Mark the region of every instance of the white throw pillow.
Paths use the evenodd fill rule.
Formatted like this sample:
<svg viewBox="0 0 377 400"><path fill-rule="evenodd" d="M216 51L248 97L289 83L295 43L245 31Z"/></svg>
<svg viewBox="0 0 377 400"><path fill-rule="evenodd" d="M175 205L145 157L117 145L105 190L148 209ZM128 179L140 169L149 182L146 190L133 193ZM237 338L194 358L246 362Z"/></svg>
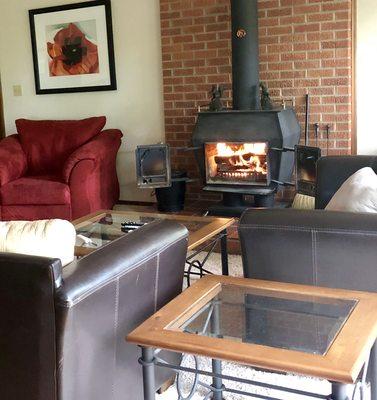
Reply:
<svg viewBox="0 0 377 400"><path fill-rule="evenodd" d="M328 204L325 209L335 211L364 212L377 213L377 176L371 167L366 167L359 170L348 178L334 195Z"/></svg>
<svg viewBox="0 0 377 400"><path fill-rule="evenodd" d="M68 221L56 219L50 220L28 221L18 221L0 222L0 252L7 252L41 256L60 259L63 266L73 261L74 257L74 250L76 235L74 226Z"/></svg>

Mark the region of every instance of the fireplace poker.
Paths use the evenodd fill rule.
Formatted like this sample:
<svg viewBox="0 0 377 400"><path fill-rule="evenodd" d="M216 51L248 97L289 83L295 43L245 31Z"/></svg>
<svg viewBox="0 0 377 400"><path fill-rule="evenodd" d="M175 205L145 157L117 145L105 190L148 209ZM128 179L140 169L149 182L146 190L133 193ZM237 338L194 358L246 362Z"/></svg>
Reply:
<svg viewBox="0 0 377 400"><path fill-rule="evenodd" d="M315 135L315 141L316 147L318 147L318 143L319 129L319 123L315 123L314 125Z"/></svg>
<svg viewBox="0 0 377 400"><path fill-rule="evenodd" d="M307 146L309 142L309 122L310 104L310 98L309 93L307 93L305 99L306 108L305 109L305 145Z"/></svg>
<svg viewBox="0 0 377 400"><path fill-rule="evenodd" d="M331 127L328 123L326 126L326 155L328 155L329 151L329 143L330 131Z"/></svg>

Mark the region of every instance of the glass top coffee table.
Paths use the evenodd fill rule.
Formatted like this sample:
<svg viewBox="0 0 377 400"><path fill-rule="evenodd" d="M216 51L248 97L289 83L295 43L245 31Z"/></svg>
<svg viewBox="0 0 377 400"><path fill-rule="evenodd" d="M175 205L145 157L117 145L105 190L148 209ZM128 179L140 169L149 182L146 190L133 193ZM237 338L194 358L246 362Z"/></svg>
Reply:
<svg viewBox="0 0 377 400"><path fill-rule="evenodd" d="M125 221L131 221L143 223L149 223L154 221L167 219L173 220L186 226L189 232L188 250L192 252L187 256L188 271L187 275L189 285L190 283L189 279L191 275L202 275L209 272L205 269L205 263L209 256L215 248L220 242L222 266L222 275L228 275L227 233L227 229L236 221L232 218L227 218L190 216L132 211L124 211L102 210L73 221L77 234L90 240L86 243L75 247L75 256L84 256L96 250L102 246L126 234L121 229L121 223ZM199 260L198 255L201 251L206 251L207 255L203 260ZM195 272L194 268L200 272Z"/></svg>
<svg viewBox="0 0 377 400"><path fill-rule="evenodd" d="M212 376L213 382L208 390L213 392L214 400L221 400L223 392L237 392L222 385L222 380L240 380L236 377L223 376L221 372L221 359L280 373L288 372L325 379L332 382L332 399L346 399L346 383L355 383L361 377L365 380L369 354L377 336L377 294L352 291L219 276L206 276L184 292L131 333L126 340L142 346L141 363L143 367L145 400L154 399L153 367L157 366ZM155 349L164 349L212 358L212 372L170 365L156 356ZM251 384L305 396L326 399L330 397L291 388L286 388L252 381ZM238 392L245 395L250 393Z"/></svg>

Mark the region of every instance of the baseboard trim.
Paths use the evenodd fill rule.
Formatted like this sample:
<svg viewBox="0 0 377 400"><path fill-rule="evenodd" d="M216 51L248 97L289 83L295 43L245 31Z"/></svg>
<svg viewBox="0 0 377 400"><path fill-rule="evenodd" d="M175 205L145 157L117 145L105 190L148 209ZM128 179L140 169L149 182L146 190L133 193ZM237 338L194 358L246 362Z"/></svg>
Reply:
<svg viewBox="0 0 377 400"><path fill-rule="evenodd" d="M120 200L115 204L120 205L130 205L147 206L153 206L157 203L156 202L138 201L132 201Z"/></svg>

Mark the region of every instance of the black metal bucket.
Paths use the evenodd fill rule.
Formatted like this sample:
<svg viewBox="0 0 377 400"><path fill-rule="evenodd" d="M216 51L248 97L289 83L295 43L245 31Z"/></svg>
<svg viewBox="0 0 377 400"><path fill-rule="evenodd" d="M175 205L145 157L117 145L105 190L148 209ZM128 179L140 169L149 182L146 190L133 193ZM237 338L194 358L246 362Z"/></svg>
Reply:
<svg viewBox="0 0 377 400"><path fill-rule="evenodd" d="M186 187L187 173L184 171L172 171L172 183L171 187L161 188L155 188L156 199L157 198L158 211L165 212L177 212L183 210L184 206Z"/></svg>
<svg viewBox="0 0 377 400"><path fill-rule="evenodd" d="M159 188L156 189L157 207L158 211L169 212L173 212L182 211L184 207L185 203L187 172L185 171L172 171L171 187Z"/></svg>

